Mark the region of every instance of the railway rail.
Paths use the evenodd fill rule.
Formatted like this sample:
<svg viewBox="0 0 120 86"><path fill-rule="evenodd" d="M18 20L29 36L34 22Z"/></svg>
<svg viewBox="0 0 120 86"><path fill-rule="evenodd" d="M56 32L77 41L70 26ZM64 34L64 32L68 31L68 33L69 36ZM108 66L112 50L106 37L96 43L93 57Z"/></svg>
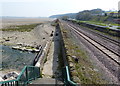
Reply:
<svg viewBox="0 0 120 86"><path fill-rule="evenodd" d="M88 31L95 34L96 35L102 37L102 38L111 42L116 45L120 44L120 43L119 39L114 39L106 35L104 35L98 32L93 31L95 30L89 29L84 28L84 30ZM76 23L75 25L77 25L79 27Z"/></svg>
<svg viewBox="0 0 120 86"><path fill-rule="evenodd" d="M89 29L84 28L84 32L82 28L82 30L74 25L70 24L68 24L75 28L79 31L82 31L83 34L83 31L85 35L90 37L91 38L95 37L94 38L97 36L97 40L93 39L96 41L100 43L105 47L109 49L110 51L115 53L116 54L120 57L120 53L118 52L119 50L118 51L120 44L119 40L116 40L109 37L100 33L94 31ZM94 36L90 36L89 32L90 33L95 35ZM86 33L87 33L87 34L86 35Z"/></svg>
<svg viewBox="0 0 120 86"><path fill-rule="evenodd" d="M67 24L71 29L72 30L77 34L80 36L84 37L83 38L94 46L101 51L110 58L112 59L110 60L112 60L118 64L119 66L120 64L119 57L120 59L119 55L110 49L106 47L102 44L95 40L91 38L82 32L72 25L71 24Z"/></svg>

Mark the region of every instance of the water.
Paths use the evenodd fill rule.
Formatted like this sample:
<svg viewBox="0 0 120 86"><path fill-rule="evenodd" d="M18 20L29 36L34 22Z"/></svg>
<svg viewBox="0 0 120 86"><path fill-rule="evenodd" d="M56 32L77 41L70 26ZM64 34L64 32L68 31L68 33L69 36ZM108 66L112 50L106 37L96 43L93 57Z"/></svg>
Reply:
<svg viewBox="0 0 120 86"><path fill-rule="evenodd" d="M0 53L2 53L2 68L5 69L9 69L22 70L25 65L31 65L34 58L36 54L37 53L32 53L25 51L24 52L22 51L12 49L10 46L6 46L0 45Z"/></svg>

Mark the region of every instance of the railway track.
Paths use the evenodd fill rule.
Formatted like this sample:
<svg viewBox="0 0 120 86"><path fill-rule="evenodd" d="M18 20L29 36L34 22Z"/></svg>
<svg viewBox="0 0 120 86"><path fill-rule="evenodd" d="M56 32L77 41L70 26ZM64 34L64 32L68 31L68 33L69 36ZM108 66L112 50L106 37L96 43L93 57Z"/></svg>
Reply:
<svg viewBox="0 0 120 86"><path fill-rule="evenodd" d="M99 43L101 43L104 47L108 48L110 50L116 54L120 57L120 53L118 52L119 50L118 51L120 44L119 40L115 40L107 36L104 35L97 32L96 32L89 29L84 28L84 32L83 29L80 29L79 27L77 27L71 24L69 24L71 26L75 28L79 31L83 33L87 36L89 37L92 38L92 39L95 38L95 36L97 36L97 40L93 39ZM91 37L89 33L91 33L92 35ZM94 35L93 34L94 34Z"/></svg>
<svg viewBox="0 0 120 86"><path fill-rule="evenodd" d="M104 35L100 33L93 31L95 30L89 29L84 28L85 31L88 31L95 34L96 35L102 37L102 38L111 42L116 45L119 45L120 43L119 39L114 39L106 35ZM78 26L76 27L80 27L76 24L74 24Z"/></svg>
<svg viewBox="0 0 120 86"><path fill-rule="evenodd" d="M67 24L69 28L70 26L71 30L72 30L77 34L82 37L87 41L90 43L102 52L106 55L112 60L118 64L119 66L120 64L120 60L119 62L120 57L119 54L118 54L112 50L108 48L99 42L90 37L79 30L77 30L79 29L70 24Z"/></svg>

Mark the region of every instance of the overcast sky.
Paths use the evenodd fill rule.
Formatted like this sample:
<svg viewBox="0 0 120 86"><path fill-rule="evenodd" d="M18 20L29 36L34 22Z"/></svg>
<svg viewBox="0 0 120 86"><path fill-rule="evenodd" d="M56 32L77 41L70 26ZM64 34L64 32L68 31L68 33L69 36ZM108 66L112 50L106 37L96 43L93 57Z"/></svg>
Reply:
<svg viewBox="0 0 120 86"><path fill-rule="evenodd" d="M0 17L1 15L4 16L14 16L35 17L46 17L57 14L71 13L75 13L83 10L89 10L99 8L105 10L118 10L118 1L120 0L0 0Z"/></svg>

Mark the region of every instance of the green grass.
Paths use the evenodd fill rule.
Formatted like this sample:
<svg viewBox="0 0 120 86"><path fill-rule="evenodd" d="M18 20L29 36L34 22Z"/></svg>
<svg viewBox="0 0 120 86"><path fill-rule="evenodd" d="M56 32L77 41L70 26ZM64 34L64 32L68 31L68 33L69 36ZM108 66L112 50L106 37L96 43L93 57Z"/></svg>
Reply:
<svg viewBox="0 0 120 86"><path fill-rule="evenodd" d="M88 21L78 21L81 22L91 24L93 24L103 26L110 26L108 27L116 26L120 26L120 24L118 24L108 23L110 24L101 22Z"/></svg>
<svg viewBox="0 0 120 86"><path fill-rule="evenodd" d="M103 26L107 26L107 24L95 22L89 21L79 21L81 22L90 24L94 24Z"/></svg>
<svg viewBox="0 0 120 86"><path fill-rule="evenodd" d="M110 24L116 26L120 26L120 24Z"/></svg>
<svg viewBox="0 0 120 86"><path fill-rule="evenodd" d="M25 47L27 49L32 49L32 50L36 49L36 48L29 46Z"/></svg>
<svg viewBox="0 0 120 86"><path fill-rule="evenodd" d="M120 40L120 37L110 35L109 33L105 33L101 31L92 29L88 27L80 25L79 27L82 28L90 29L99 33L109 36L114 39L119 40ZM108 27L106 27L106 29L111 29ZM76 20L75 22L77 23L78 21ZM116 28L119 29L119 28L120 27ZM79 21L79 22L80 22L81 21ZM117 34L117 33L116 32L116 34Z"/></svg>
<svg viewBox="0 0 120 86"><path fill-rule="evenodd" d="M52 26L56 26L58 24L53 21L51 24Z"/></svg>
<svg viewBox="0 0 120 86"><path fill-rule="evenodd" d="M44 61L45 64L47 61L47 56Z"/></svg>
<svg viewBox="0 0 120 86"><path fill-rule="evenodd" d="M35 24L23 25L16 25L10 26L6 28L0 29L0 30L5 31L14 31L25 32L29 32L35 28L36 26L41 24L40 22L39 24Z"/></svg>

